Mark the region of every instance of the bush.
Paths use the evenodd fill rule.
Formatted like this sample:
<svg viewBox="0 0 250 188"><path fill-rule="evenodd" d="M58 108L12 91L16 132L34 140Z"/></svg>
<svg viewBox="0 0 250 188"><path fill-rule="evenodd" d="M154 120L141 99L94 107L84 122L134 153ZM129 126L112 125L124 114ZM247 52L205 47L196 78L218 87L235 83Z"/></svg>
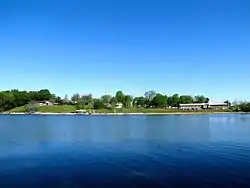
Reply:
<svg viewBox="0 0 250 188"><path fill-rule="evenodd" d="M246 112L250 112L250 102L246 103L244 103L239 106L241 111Z"/></svg>
<svg viewBox="0 0 250 188"><path fill-rule="evenodd" d="M37 102L31 101L33 102L28 103L26 106L26 111L30 113L33 113L39 110L38 109L39 106Z"/></svg>
<svg viewBox="0 0 250 188"><path fill-rule="evenodd" d="M93 105L93 108L96 109L101 109L105 108L105 104L101 101L97 100L99 101L95 101Z"/></svg>

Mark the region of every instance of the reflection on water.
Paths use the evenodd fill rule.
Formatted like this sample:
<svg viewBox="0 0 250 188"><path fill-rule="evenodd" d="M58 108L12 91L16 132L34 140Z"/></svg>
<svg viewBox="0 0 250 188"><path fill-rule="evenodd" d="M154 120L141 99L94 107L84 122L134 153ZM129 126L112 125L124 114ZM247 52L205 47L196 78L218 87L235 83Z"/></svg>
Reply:
<svg viewBox="0 0 250 188"><path fill-rule="evenodd" d="M48 141L53 140L53 142L59 141L62 142L87 141L92 142L117 142L128 139L155 140L168 141L172 142L193 141L197 140L202 141L207 141L210 139L209 122L209 117L203 116L197 118L182 116L136 116L126 117L128 116L120 117L93 117L89 116L85 117L75 116L77 117L66 116L62 117L52 116L30 116L29 118L22 116L15 116L11 118L2 117L1 132L2 135L1 142L13 140L26 143Z"/></svg>
<svg viewBox="0 0 250 188"><path fill-rule="evenodd" d="M231 114L233 115L178 115L156 116L78 116L0 116L0 187L8 187L17 184L28 187L48 187L52 186L61 187L99 187L106 183L107 187L144 187L189 186L200 186L225 187L232 185L243 187L249 183L250 176L248 172L250 165L249 159L250 153L250 115Z"/></svg>
<svg viewBox="0 0 250 188"><path fill-rule="evenodd" d="M245 137L245 135L250 133L250 126L245 126L250 123L250 118L245 115L238 115L235 117L231 115L211 115L189 116L181 115L177 116L173 115L167 116L130 116L114 117L74 116L76 117L68 116L1 116L1 125L0 123L1 135L0 140L2 144L6 142L15 142L25 144L33 144L47 141L52 143L59 142L73 142L77 141L82 142L118 142L124 140L142 140L146 141L151 140L156 141L158 140L166 142L192 142L196 141L203 142L214 141L221 139L218 133L227 134L233 130L236 131L230 141L245 139L250 140L250 137Z"/></svg>

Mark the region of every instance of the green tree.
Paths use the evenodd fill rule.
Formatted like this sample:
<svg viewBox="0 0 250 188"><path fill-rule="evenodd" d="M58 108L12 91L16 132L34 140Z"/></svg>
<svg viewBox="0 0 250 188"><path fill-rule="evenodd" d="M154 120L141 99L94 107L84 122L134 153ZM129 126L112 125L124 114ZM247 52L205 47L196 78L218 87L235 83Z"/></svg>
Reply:
<svg viewBox="0 0 250 188"><path fill-rule="evenodd" d="M210 99L208 98L206 98L205 103L209 103Z"/></svg>
<svg viewBox="0 0 250 188"><path fill-rule="evenodd" d="M180 95L179 102L179 103L186 104L195 102L194 101L194 100L192 96L188 95L182 95L181 97Z"/></svg>
<svg viewBox="0 0 250 188"><path fill-rule="evenodd" d="M81 110L84 109L85 105L84 104L80 99L75 105L75 106L77 110Z"/></svg>
<svg viewBox="0 0 250 188"><path fill-rule="evenodd" d="M156 95L156 92L152 90L150 91L145 92L144 96L145 98L145 103L147 107L153 106L152 105L152 101Z"/></svg>
<svg viewBox="0 0 250 188"><path fill-rule="evenodd" d="M84 105L89 106L87 105L91 105L92 101L92 94L88 94L86 95L82 95L81 98L82 103L84 103Z"/></svg>
<svg viewBox="0 0 250 188"><path fill-rule="evenodd" d="M95 100L93 106L94 109L102 109L106 107L104 103L102 102L104 101L102 101L98 99L99 100Z"/></svg>
<svg viewBox="0 0 250 188"><path fill-rule="evenodd" d="M180 103L179 99L179 95L178 94L174 94L173 96L168 97L168 105L174 107L178 107L179 103Z"/></svg>
<svg viewBox="0 0 250 188"><path fill-rule="evenodd" d="M199 95L195 96L194 102L197 103L205 103L206 101L206 97L202 95Z"/></svg>
<svg viewBox="0 0 250 188"><path fill-rule="evenodd" d="M168 98L166 95L163 95L159 93L158 92L154 98L153 97L152 104L153 106L158 108L162 107L166 107L167 106Z"/></svg>
<svg viewBox="0 0 250 188"><path fill-rule="evenodd" d="M38 106L37 102L33 101L32 101L30 102L26 105L26 111L30 113L34 113L34 112L38 111L39 104Z"/></svg>
<svg viewBox="0 0 250 188"><path fill-rule="evenodd" d="M61 104L62 102L62 101L61 97L57 96L55 99L55 102Z"/></svg>
<svg viewBox="0 0 250 188"><path fill-rule="evenodd" d="M57 97L55 94L51 94L50 100L53 101L55 101Z"/></svg>
<svg viewBox="0 0 250 188"><path fill-rule="evenodd" d="M39 94L38 96L38 92L34 91L30 91L28 94L28 95L30 99L30 101L39 101L40 99Z"/></svg>
<svg viewBox="0 0 250 188"><path fill-rule="evenodd" d="M135 97L133 101L133 106L140 107L145 107L146 103L146 102L145 98L141 96L142 97Z"/></svg>
<svg viewBox="0 0 250 188"><path fill-rule="evenodd" d="M39 91L38 91L37 95L38 95L37 99L38 97L38 100L42 101L43 100L50 100L52 95L51 94L49 90L47 89L43 89Z"/></svg>
<svg viewBox="0 0 250 188"><path fill-rule="evenodd" d="M78 93L74 94L73 95L71 98L71 101L74 102L78 102L81 98L80 94Z"/></svg>
<svg viewBox="0 0 250 188"><path fill-rule="evenodd" d="M112 96L110 95L104 95L100 97L102 98L101 99L103 103L110 103Z"/></svg>
<svg viewBox="0 0 250 188"><path fill-rule="evenodd" d="M155 97L157 93L154 91L153 90L145 92L144 96L146 100L151 101L152 101L154 97Z"/></svg>
<svg viewBox="0 0 250 188"><path fill-rule="evenodd" d="M124 99L124 95L122 91L117 91L115 96L118 102L119 102L123 103Z"/></svg>
<svg viewBox="0 0 250 188"><path fill-rule="evenodd" d="M11 94L13 97L13 102L15 106L22 106L28 103L30 100L29 95L28 97L28 92L24 91L12 90L11 91L9 94Z"/></svg>
<svg viewBox="0 0 250 188"><path fill-rule="evenodd" d="M243 102L245 103L241 103L239 106L240 110L244 112L250 112L250 102Z"/></svg>
<svg viewBox="0 0 250 188"><path fill-rule="evenodd" d="M114 107L115 107L118 101L116 97L112 97L110 100L110 104Z"/></svg>
<svg viewBox="0 0 250 188"><path fill-rule="evenodd" d="M10 108L8 103L9 101L8 102L8 97L6 92L0 92L0 110L1 112L6 110L6 109Z"/></svg>
<svg viewBox="0 0 250 188"><path fill-rule="evenodd" d="M133 99L132 100L132 96L128 95L124 95L123 100L123 105L127 108L131 107L131 103Z"/></svg>
<svg viewBox="0 0 250 188"><path fill-rule="evenodd" d="M47 89L45 89L38 91L29 91L31 92L24 91L20 91L16 89L12 89L14 90L9 90L0 92L0 111L5 111L19 106L23 106L27 104L32 101L47 100L48 100L54 97L56 95L49 93L51 92Z"/></svg>
<svg viewBox="0 0 250 188"><path fill-rule="evenodd" d="M14 94L10 91L3 91L5 92L1 92L1 107L0 107L2 110L3 111L11 109L15 107L16 107Z"/></svg>

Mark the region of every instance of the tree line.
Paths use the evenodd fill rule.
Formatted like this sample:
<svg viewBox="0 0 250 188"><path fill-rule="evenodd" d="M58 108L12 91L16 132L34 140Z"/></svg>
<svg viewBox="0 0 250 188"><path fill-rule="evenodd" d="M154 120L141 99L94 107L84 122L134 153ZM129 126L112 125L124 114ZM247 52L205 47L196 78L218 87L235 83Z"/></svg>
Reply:
<svg viewBox="0 0 250 188"><path fill-rule="evenodd" d="M47 89L43 89L39 91L20 91L15 89L13 90L1 91L0 94L0 111L4 111L9 110L13 108L25 105L32 101L38 101L54 99L56 98L55 95L51 94L49 90Z"/></svg>
<svg viewBox="0 0 250 188"><path fill-rule="evenodd" d="M240 104L239 105L237 109L237 111L250 112L250 102L244 102Z"/></svg>
<svg viewBox="0 0 250 188"><path fill-rule="evenodd" d="M170 96L160 93L153 91L148 91L142 96L133 97L133 96L126 94L121 91L116 92L115 96L109 95L104 95L99 98L95 98L90 94L82 94L76 93L69 99L67 95L63 98L59 97L52 93L48 89L44 89L37 91L21 91L14 89L15 90L1 91L0 94L0 111L4 111L9 110L13 108L26 105L38 101L42 101L49 100L54 102L60 105L68 104L75 105L77 109L91 108L97 109L104 108L114 108L118 102L122 104L124 108L136 107L141 108L165 108L170 106L173 107L177 107L181 104L194 103L205 103L209 102L209 98L203 95L192 96L190 95L183 95L175 94ZM246 103L238 104L239 110L246 111L250 111L250 103ZM224 101L229 102L230 101Z"/></svg>
<svg viewBox="0 0 250 188"><path fill-rule="evenodd" d="M153 91L148 91L142 96L138 97L134 97L130 95L125 94L121 91L117 91L115 95L116 96L108 95L104 95L102 96L98 99L91 99L92 94L86 95L74 94L71 99L72 102L76 103L76 104L79 108L83 108L84 106L93 105L93 108L101 108L110 107L110 108L114 107L118 104L116 103L120 103L122 104L124 108L136 107L147 108L151 107L154 108L165 108L169 106L173 107L177 107L181 103L202 103L209 102L209 98L206 97L202 95L198 95L194 97L193 97L189 95L182 95L174 94L173 96L169 96Z"/></svg>

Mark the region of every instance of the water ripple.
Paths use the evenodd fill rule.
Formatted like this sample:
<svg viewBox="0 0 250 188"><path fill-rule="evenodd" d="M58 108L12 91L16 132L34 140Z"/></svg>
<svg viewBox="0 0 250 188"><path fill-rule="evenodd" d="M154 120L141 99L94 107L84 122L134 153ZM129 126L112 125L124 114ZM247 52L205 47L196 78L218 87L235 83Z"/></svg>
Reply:
<svg viewBox="0 0 250 188"><path fill-rule="evenodd" d="M51 116L47 118L43 116L16 116L10 117L0 116L0 187L26 187L127 187L234 187L247 187L250 183L250 176L249 172L250 166L250 127L247 122L241 120L249 116L240 117L232 115L228 117L225 115L221 116L206 115L202 116L157 116L123 117L79 117Z"/></svg>

